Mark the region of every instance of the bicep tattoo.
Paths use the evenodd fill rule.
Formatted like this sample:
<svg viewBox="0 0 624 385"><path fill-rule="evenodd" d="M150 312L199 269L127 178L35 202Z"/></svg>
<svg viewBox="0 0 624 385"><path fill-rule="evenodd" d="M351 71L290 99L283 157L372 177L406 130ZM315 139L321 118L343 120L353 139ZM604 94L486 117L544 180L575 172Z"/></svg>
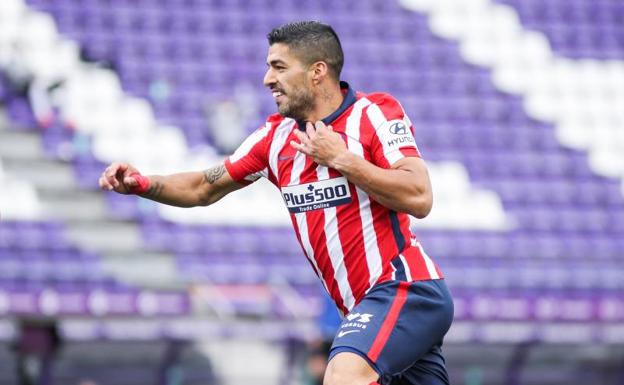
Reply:
<svg viewBox="0 0 624 385"><path fill-rule="evenodd" d="M225 167L223 164L216 166L205 171L204 172L204 177L206 181L210 184L213 184L218 180L224 175L226 171Z"/></svg>

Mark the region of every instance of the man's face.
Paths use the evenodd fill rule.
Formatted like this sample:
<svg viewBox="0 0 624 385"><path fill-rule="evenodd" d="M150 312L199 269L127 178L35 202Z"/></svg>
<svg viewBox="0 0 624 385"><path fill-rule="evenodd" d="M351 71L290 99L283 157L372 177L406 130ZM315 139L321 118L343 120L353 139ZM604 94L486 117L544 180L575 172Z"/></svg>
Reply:
<svg viewBox="0 0 624 385"><path fill-rule="evenodd" d="M304 120L309 112L315 108L315 98L311 88L310 70L295 56L290 51L287 45L280 43L275 43L269 47L267 60L268 68L264 78L264 85L271 89L272 93L277 105L279 113L283 116L299 120Z"/></svg>

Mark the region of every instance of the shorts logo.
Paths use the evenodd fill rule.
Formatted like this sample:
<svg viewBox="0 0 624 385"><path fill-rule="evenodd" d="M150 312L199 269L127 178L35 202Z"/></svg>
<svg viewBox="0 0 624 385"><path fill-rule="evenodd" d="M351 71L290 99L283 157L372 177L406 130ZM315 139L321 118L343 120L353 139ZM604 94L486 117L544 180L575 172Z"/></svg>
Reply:
<svg viewBox="0 0 624 385"><path fill-rule="evenodd" d="M282 187L282 193L284 201L288 209L292 213L298 213L311 211L333 207L351 202L351 196L348 182L345 177L340 177L321 181L291 186Z"/></svg>
<svg viewBox="0 0 624 385"><path fill-rule="evenodd" d="M365 313L366 314L354 313L353 314L349 314L345 317L350 321L353 321L363 323L368 323L373 316L374 315ZM356 318L360 317L359 318L359 319Z"/></svg>
<svg viewBox="0 0 624 385"><path fill-rule="evenodd" d="M405 135L409 132L408 131L407 127L403 121L399 120L400 121L396 121L390 125L389 130L392 134L399 135Z"/></svg>
<svg viewBox="0 0 624 385"><path fill-rule="evenodd" d="M366 329L368 324L373 316L373 314L363 313L365 314L355 313L351 313L346 316L346 322L341 325L340 329L351 328L355 328L350 330L345 331L343 330L339 332L338 337L349 333Z"/></svg>
<svg viewBox="0 0 624 385"><path fill-rule="evenodd" d="M350 330L346 331L341 331L337 334L337 338L339 338L343 337L343 336L351 333L360 332L360 330Z"/></svg>

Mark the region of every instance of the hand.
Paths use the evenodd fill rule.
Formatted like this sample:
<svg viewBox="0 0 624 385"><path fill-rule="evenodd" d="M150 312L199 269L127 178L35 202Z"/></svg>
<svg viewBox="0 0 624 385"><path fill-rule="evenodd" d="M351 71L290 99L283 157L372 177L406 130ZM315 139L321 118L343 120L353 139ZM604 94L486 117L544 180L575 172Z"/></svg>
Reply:
<svg viewBox="0 0 624 385"><path fill-rule="evenodd" d="M140 187L139 182L135 176L140 175L137 169L126 163L120 163L114 162L107 167L99 178L99 185L101 189L115 192L123 194L131 194L135 193L135 190Z"/></svg>
<svg viewBox="0 0 624 385"><path fill-rule="evenodd" d="M325 166L332 167L333 161L340 155L348 151L345 143L339 134L333 131L332 126L327 126L321 121L317 121L314 126L309 121L306 125L306 131L305 133L300 130L295 130L295 134L301 143L292 140L290 143L293 148L313 158L316 163Z"/></svg>

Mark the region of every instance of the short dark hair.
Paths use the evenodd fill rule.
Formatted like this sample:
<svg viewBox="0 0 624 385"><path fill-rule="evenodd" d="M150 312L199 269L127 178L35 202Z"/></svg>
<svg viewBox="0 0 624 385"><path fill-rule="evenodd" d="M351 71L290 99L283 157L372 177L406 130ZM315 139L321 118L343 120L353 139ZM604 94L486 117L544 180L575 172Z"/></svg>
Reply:
<svg viewBox="0 0 624 385"><path fill-rule="evenodd" d="M267 36L269 44L282 43L286 45L295 52L298 58L302 60L307 66L317 61L323 61L327 63L331 74L336 80L340 80L340 75L344 62L344 55L340 41L336 33L331 26L317 21L299 21L286 24L273 29Z"/></svg>

